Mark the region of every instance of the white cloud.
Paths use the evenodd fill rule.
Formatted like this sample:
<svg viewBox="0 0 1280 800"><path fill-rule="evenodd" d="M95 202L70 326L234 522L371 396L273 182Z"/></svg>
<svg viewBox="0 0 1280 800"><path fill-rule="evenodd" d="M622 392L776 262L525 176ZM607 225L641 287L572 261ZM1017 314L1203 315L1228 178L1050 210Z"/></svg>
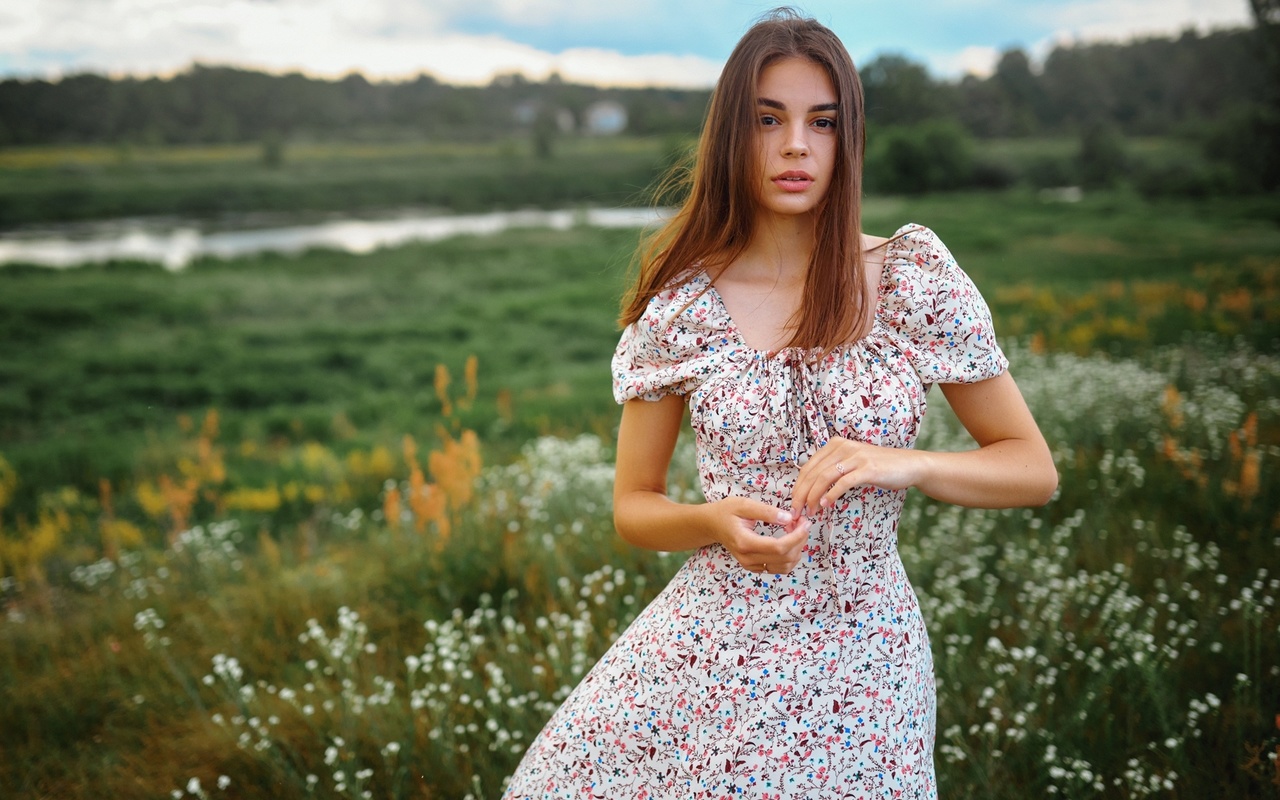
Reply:
<svg viewBox="0 0 1280 800"><path fill-rule="evenodd" d="M520 71L537 80L556 70L569 80L622 85L710 86L733 42L727 31L737 31L768 4L762 0L706 0L695 5L685 0L0 0L0 71L47 76L89 70L120 74L168 74L185 68L193 61L331 76L358 70L372 78L398 78L426 71L448 82L485 83L496 73ZM1029 31L1022 43L1041 59L1055 43L1176 33L1191 24L1201 29L1249 24L1247 0L922 0L920 6L958 20L1001 16L1004 41L956 41L965 35L946 24L912 31L910 38L901 39L901 15L890 4L808 0L805 7L819 18L839 18L848 43L858 49L901 51L926 62L936 76L954 78L966 73L989 74L998 58L997 48L1019 40L1016 31ZM628 52L576 45L588 41L594 29ZM558 23L575 30L575 41L554 45ZM519 41L521 30L537 30L539 47ZM462 32L453 21L469 19L468 30L490 33ZM682 32L663 43L664 32Z"/></svg>
<svg viewBox="0 0 1280 800"><path fill-rule="evenodd" d="M1056 30L1052 38L1062 41L1128 40L1135 37L1176 34L1189 27L1202 31L1218 28L1251 25L1252 21L1246 0L1127 0L1123 3L1112 0L1086 0L1047 7L1041 12Z"/></svg>
<svg viewBox="0 0 1280 800"><path fill-rule="evenodd" d="M558 56L555 62L556 68L566 80L621 86L646 84L690 88L708 88L715 84L723 64L697 56L681 56L661 54L634 56L625 56L613 51L585 48L569 49Z"/></svg>
<svg viewBox="0 0 1280 800"><path fill-rule="evenodd" d="M621 16L635 17L662 12L652 0L628 0L625 4L604 0L488 0L484 5L488 6L488 14L498 19L511 23L541 25L553 24L563 20L573 20L577 24L615 20ZM477 4L473 0L448 0L452 10ZM670 3L660 3L665 6Z"/></svg>
<svg viewBox="0 0 1280 800"><path fill-rule="evenodd" d="M448 31L444 17L464 4L459 0L413 3L390 0L203 0L6 0L0 19L0 55L13 72L48 75L88 70L120 74L171 74L193 63L232 64L278 72L296 70L329 77L357 70L371 77L401 77L427 72L449 83L486 83L497 73L518 71L538 80L557 70L567 79L609 84L658 84L706 86L714 82L720 65L705 58L664 54L628 56L611 50L580 48L553 53L495 35L472 35ZM531 0L500 0L495 9L500 15L541 17L571 14L578 20L604 15L608 4L581 0L538 2Z"/></svg>
<svg viewBox="0 0 1280 800"><path fill-rule="evenodd" d="M1042 63L1054 47L1097 41L1125 41L1145 37L1176 35L1190 27L1202 32L1220 28L1252 25L1247 0L1058 0L1054 2L1023 3L1004 0L935 0L952 11L1013 14L1028 30L1053 31L1048 35L1030 40L1023 47L1034 62ZM935 46L922 48L921 57L935 76L953 80L970 73L983 78L993 73L1001 51L1017 44L1009 43L998 48L993 46L972 46L956 51L947 51Z"/></svg>
<svg viewBox="0 0 1280 800"><path fill-rule="evenodd" d="M936 76L957 77L969 74L984 78L989 76L994 72L1001 53L996 47L982 46L971 46L954 53L936 54L928 59L927 65L931 74Z"/></svg>

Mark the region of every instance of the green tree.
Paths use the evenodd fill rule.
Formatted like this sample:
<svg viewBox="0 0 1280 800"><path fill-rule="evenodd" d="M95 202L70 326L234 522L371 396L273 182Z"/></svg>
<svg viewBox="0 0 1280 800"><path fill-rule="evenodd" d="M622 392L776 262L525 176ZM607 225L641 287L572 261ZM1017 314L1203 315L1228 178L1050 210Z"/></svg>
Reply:
<svg viewBox="0 0 1280 800"><path fill-rule="evenodd" d="M915 126L893 127L876 132L872 138L873 151L868 158L868 181L870 190L889 194L906 193L911 194L954 189L969 185L973 172L972 142L962 127L953 120L932 120Z"/></svg>
<svg viewBox="0 0 1280 800"><path fill-rule="evenodd" d="M1250 0L1250 5L1265 59L1271 71L1270 85L1273 100L1280 97L1280 0Z"/></svg>
<svg viewBox="0 0 1280 800"><path fill-rule="evenodd" d="M559 132L556 110L544 105L538 111L533 124L533 134L534 154L541 159L551 159L554 154L554 144Z"/></svg>
<svg viewBox="0 0 1280 800"><path fill-rule="evenodd" d="M899 125L916 123L944 113L943 94L923 65L911 61L900 55L881 55L863 67L860 72L865 94L866 113L869 122L881 125Z"/></svg>
<svg viewBox="0 0 1280 800"><path fill-rule="evenodd" d="M1013 49L1002 53L992 79L1004 102L1004 130L1007 135L1021 136L1033 133L1039 126L1039 117L1043 104L1043 92L1036 76L1032 73L1030 61L1025 52L1019 49Z"/></svg>

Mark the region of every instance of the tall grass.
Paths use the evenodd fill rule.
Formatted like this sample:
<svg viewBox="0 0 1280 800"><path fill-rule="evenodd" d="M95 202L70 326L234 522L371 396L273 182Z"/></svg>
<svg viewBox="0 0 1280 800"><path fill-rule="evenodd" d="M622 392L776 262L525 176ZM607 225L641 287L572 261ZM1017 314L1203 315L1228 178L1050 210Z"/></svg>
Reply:
<svg viewBox="0 0 1280 800"><path fill-rule="evenodd" d="M198 422L209 407L221 409L220 439L233 448L243 441L332 442L339 455L382 446L395 453L404 432L428 442L441 409L432 387L438 362L459 373L468 354L479 356L480 379L489 389L462 418L504 459L532 436L588 430L607 436L613 411L604 374L617 335L613 318L637 232L576 229L568 231L514 231L495 238L463 238L360 255L318 251L296 256L267 255L235 261L201 260L177 275L153 266L121 263L62 271L16 266L0 269L0 451L19 474L16 505L34 522L41 493L64 485L96 498L102 477L128 496L139 459L149 463L176 431L171 421L181 413ZM924 221L938 231L987 295L1001 335L1037 337L1036 347L1084 353L1097 349L1123 356L1178 339L1188 329L1243 336L1262 352L1274 349L1276 264L1280 251L1275 202L1149 203L1121 195L1098 194L1075 204L1042 203L1032 194L870 199L865 229L886 236L906 221Z"/></svg>
<svg viewBox="0 0 1280 800"><path fill-rule="evenodd" d="M296 260L205 263L183 276L127 267L70 273L4 271L2 304L24 315L4 335L20 345L0 361L31 419L6 418L0 490L0 790L5 797L493 797L553 707L678 567L679 556L636 551L612 533L612 411L604 384L614 281L599 265L626 252L622 234L580 231L458 241L358 258L315 253ZM872 203L870 228L881 232L914 217L934 224L990 297L1019 382L1052 447L1062 486L1051 504L1033 511L965 511L910 495L901 526L901 550L927 619L939 678L938 777L944 797L1267 797L1280 795L1280 610L1280 361L1273 313L1275 233L1240 206L1217 219L1188 207L1135 208L1126 222L1103 197L1095 206L1018 208L1017 199L972 199L967 219L953 200ZM160 403L129 438L104 437L143 385L154 392L182 373L213 388L253 364L263 385L321 390L338 380L342 396L383 380L366 407L283 397L262 408L226 402ZM920 447L963 448L966 435L939 400L924 425ZM84 473L36 472L23 442L57 438ZM581 361L521 359L544 327L581 349ZM691 443L682 440L670 478L677 497L697 498ZM524 340L488 336L486 327L518 308ZM235 350L295 341L288 358L256 360ZM344 354L330 372L307 372L315 354ZM154 360L183 358L190 369L146 370ZM1117 335L1115 318L1143 325L1142 337ZM427 309L408 313L405 293ZM398 349L405 338L431 347ZM51 398L75 411L40 406Z"/></svg>
<svg viewBox="0 0 1280 800"><path fill-rule="evenodd" d="M671 574L679 558L629 549L611 533L611 452L596 436L532 440L516 461L475 472L475 455L442 446L422 459L412 447L401 454L376 503L321 502L302 525L274 526L269 513L213 507L159 547L131 548L76 568L66 585L9 585L0 661L5 708L3 781L12 796L174 796L492 797L550 711ZM1045 509L1000 512L958 509L912 495L902 523L902 552L930 626L939 680L939 781L945 796L1027 797L1271 796L1280 777L1271 754L1280 742L1280 613L1278 457L1280 358L1208 337L1134 360L1010 350L1016 376L1052 445L1063 488ZM964 432L943 408L927 419L921 447L963 447ZM470 491L445 503L446 513L388 499L439 489L452 481ZM694 497L693 458L685 441L672 471L677 495ZM1224 365L1220 374L1186 375L1184 364L1203 359ZM429 481L413 477L421 459L434 465Z"/></svg>

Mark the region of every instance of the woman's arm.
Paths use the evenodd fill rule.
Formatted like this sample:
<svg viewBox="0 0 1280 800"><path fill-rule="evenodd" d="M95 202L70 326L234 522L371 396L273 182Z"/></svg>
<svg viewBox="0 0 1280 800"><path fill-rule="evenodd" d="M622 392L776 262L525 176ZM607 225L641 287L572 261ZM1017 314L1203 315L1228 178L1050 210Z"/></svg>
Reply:
<svg viewBox="0 0 1280 800"><path fill-rule="evenodd" d="M619 534L630 543L648 549L667 551L689 550L713 543L723 544L747 570L761 571L766 564L771 573L787 573L798 563L808 535L809 521L797 521L790 513L749 498L731 497L713 503L685 504L672 501L666 495L666 476L683 418L684 402L681 396L670 395L658 401L630 400L624 405L618 440L614 500L614 521ZM780 536L759 536L754 530L757 521L779 526Z"/></svg>
<svg viewBox="0 0 1280 800"><path fill-rule="evenodd" d="M991 379L968 384L942 384L942 391L962 424L978 444L978 449L955 453L881 447L839 438L831 440L802 467L793 495L793 512L804 515L826 507L851 488L865 484L887 489L902 489L914 486L932 498L963 506L993 508L1042 505L1050 500L1059 482L1051 453L1012 377L1007 372Z"/></svg>

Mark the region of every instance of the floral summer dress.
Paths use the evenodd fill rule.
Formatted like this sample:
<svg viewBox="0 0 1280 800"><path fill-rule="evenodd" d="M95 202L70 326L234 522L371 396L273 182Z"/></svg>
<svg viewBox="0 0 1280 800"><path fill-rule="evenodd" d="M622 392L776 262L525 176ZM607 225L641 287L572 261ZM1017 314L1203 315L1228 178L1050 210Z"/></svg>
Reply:
<svg viewBox="0 0 1280 800"><path fill-rule="evenodd" d="M815 519L801 564L789 575L749 573L719 544L699 548L578 685L532 744L507 788L506 798L936 798L933 757L936 700L932 658L923 619L897 551L897 529L905 492L865 487L851 491ZM704 272L654 297L642 319L625 329L613 360L615 398L655 400L670 392L686 396L695 433L702 487L707 500L746 495L787 509L798 468L833 435L901 449L914 446L931 383L980 381L1003 373L1008 363L994 340L989 310L973 284L931 230L908 224L887 247L873 330L861 340L812 359L791 348L768 354L747 345Z"/></svg>

